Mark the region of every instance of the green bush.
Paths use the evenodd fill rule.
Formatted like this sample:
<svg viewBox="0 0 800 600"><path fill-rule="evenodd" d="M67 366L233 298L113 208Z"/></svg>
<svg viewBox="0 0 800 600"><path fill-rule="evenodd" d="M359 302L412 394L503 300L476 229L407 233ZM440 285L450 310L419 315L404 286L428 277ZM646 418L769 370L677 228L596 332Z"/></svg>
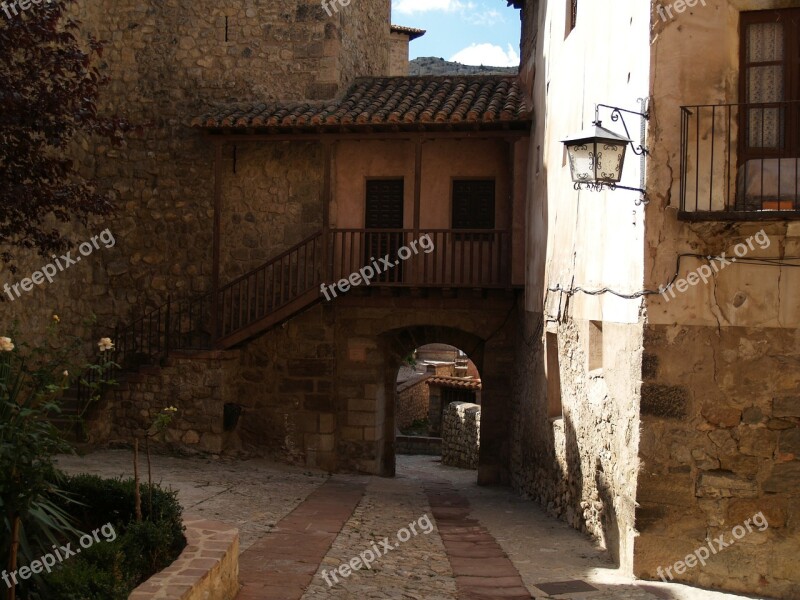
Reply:
<svg viewBox="0 0 800 600"><path fill-rule="evenodd" d="M126 567L127 557L121 549L123 545L119 537L116 541L98 543L82 551L80 557L73 557L51 573L45 576L41 585L41 592L31 595L31 599L54 600L126 600L132 590L138 583Z"/></svg>
<svg viewBox="0 0 800 600"><path fill-rule="evenodd" d="M134 507L134 480L104 479L89 474L63 478L61 489L75 502L66 507L75 518L80 530L90 532L109 523L114 527L116 539L107 542L103 536L88 548L81 548L80 556L74 556L59 564L54 570L35 581L33 586L20 586L20 598L31 600L125 600L135 587L171 564L185 547L182 520L182 509L176 498L176 493L152 486L152 511L149 505L148 486L141 484L143 521L136 523Z"/></svg>

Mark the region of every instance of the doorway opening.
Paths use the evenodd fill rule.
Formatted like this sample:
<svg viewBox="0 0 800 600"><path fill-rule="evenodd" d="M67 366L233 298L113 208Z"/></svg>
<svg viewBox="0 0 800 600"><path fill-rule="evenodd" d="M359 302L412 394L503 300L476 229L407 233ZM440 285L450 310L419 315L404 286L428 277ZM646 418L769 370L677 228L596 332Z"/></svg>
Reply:
<svg viewBox="0 0 800 600"><path fill-rule="evenodd" d="M480 414L482 383L476 364L461 349L445 344L428 344L419 347L408 356L397 372L395 399L395 451L397 455L431 456L439 458L443 464L456 467L477 470L480 441Z"/></svg>

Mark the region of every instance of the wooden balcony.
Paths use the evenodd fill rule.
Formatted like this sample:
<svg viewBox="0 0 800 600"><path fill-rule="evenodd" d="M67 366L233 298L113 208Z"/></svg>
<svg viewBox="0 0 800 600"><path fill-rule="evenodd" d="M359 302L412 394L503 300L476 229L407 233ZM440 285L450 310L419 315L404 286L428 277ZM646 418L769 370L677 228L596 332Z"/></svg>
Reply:
<svg viewBox="0 0 800 600"><path fill-rule="evenodd" d="M145 314L126 327L119 327L113 335L118 347L114 358L129 367L162 359L174 350L195 350L231 348L282 323L324 299L321 288L361 276L360 289L393 288L485 289L508 290L512 289L511 270L511 237L509 232L501 230L399 229L336 229L319 231L258 267L220 287L218 291L167 303Z"/></svg>
<svg viewBox="0 0 800 600"><path fill-rule="evenodd" d="M370 285L379 287L454 288L492 289L511 288L511 240L509 232L495 229L465 230L439 229L336 229L329 232L329 266L324 280L329 283L345 280L355 273L370 277Z"/></svg>

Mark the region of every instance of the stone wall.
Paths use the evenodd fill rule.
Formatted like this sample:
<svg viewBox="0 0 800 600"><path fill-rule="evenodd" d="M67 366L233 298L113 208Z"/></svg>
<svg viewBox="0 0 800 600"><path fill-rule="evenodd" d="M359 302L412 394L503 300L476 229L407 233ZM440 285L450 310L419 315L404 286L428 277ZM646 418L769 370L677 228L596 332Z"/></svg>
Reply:
<svg viewBox="0 0 800 600"><path fill-rule="evenodd" d="M401 455L418 455L441 456L442 451L442 440L440 437L406 436L400 435L396 437L396 454Z"/></svg>
<svg viewBox="0 0 800 600"><path fill-rule="evenodd" d="M407 34L394 33L390 33L390 40L389 73L392 76L409 76L409 38Z"/></svg>
<svg viewBox="0 0 800 600"><path fill-rule="evenodd" d="M636 453L639 432L638 406L631 400L638 397L638 370L641 358L640 327L603 323L603 368L590 370L589 365L589 322L567 319L557 326L548 328L549 335L556 335L557 345L547 350L557 352L556 372L546 370L541 316L528 313L525 318L525 341L518 344L517 386L514 394L513 421L512 484L520 493L537 501L551 514L595 538L625 568L626 561L632 561L636 483L638 464ZM558 389L548 385L548 377L560 379L560 397L549 398ZM554 401L561 406L560 416L552 417L550 410Z"/></svg>
<svg viewBox="0 0 800 600"><path fill-rule="evenodd" d="M189 127L191 119L219 105L233 103L290 102L330 99L343 91L355 77L388 73L389 0L360 0L329 19L318 0L276 0L225 5L207 0L176 2L116 0L112 11L100 0L80 0L74 10L83 31L107 42L99 63L101 74L110 78L98 104L102 113L125 116L136 128L119 148L97 140L78 140L75 159L86 174L115 189L116 217L84 229L76 226L75 241L81 242L109 226L117 241L115 248L95 252L91 258L60 274L54 284L36 290L23 300L2 305L9 322L18 317L28 330L48 321L54 311L74 333L96 335L82 327L82 320L94 312L106 333L119 322L129 322L133 313L163 303L170 293L174 299L210 290L212 266L213 198L213 146L203 134ZM222 172L226 179L223 283L298 240L321 224L318 153L316 148L240 145L236 148L237 174L233 174L234 147L224 147ZM42 265L34 256L29 269L23 257L23 274ZM13 283L17 278L0 269L3 279ZM253 173L264 175L251 183Z"/></svg>
<svg viewBox="0 0 800 600"><path fill-rule="evenodd" d="M442 464L467 469L477 469L480 449L480 429L481 407L475 404L459 402L452 402L445 408L442 427Z"/></svg>
<svg viewBox="0 0 800 600"><path fill-rule="evenodd" d="M657 578L657 568L670 566L703 544L706 538L732 538L731 530L761 511L770 526L764 531L755 530L703 566L676 575L677 579L708 587L760 593L781 598L796 598L800 593L800 574L796 567L797 541L800 535L800 331L796 329L756 329L650 325L646 330L640 455L642 467L638 488L637 530L635 565L639 576Z"/></svg>
<svg viewBox="0 0 800 600"><path fill-rule="evenodd" d="M235 144L225 144L223 148L223 183L222 238L224 251L221 261L221 278L223 284L261 265L322 228L322 153L320 144L247 142ZM236 153L235 168L233 158L234 146Z"/></svg>
<svg viewBox="0 0 800 600"><path fill-rule="evenodd" d="M237 351L187 355L173 355L164 367L148 366L135 371L122 374L119 385L111 388L106 394L103 403L91 412L89 422L90 439L96 443L132 444L135 436L141 440L157 415L169 406L179 409L170 426L153 442L157 445L165 443L169 448L192 452L219 454L226 448L229 435L223 428L224 405L232 400L230 386L239 357Z"/></svg>
<svg viewBox="0 0 800 600"><path fill-rule="evenodd" d="M402 385L398 386L396 415L396 428L403 429L411 425L416 421L428 420L428 413L430 402L430 390L424 378L422 378L410 385Z"/></svg>
<svg viewBox="0 0 800 600"><path fill-rule="evenodd" d="M394 468L396 370L415 347L438 340L471 350L484 377L483 411L495 420L492 428L483 428L481 464L487 480L507 478L508 387L507 369L513 355L514 319L508 317L514 299L501 294L496 298L482 298L478 307L472 299L417 299L411 307L407 298L346 296L333 303L318 304L234 351L171 358L166 367L145 369L108 396L107 402L96 411L92 432L97 443L116 441L131 443L133 433L142 434L146 417L171 404L180 410L175 424L164 436L174 449L272 456L284 461L331 470L391 474ZM241 408L238 422L231 431L223 431L225 404Z"/></svg>
<svg viewBox="0 0 800 600"><path fill-rule="evenodd" d="M238 595L240 588L238 579L239 569L239 534L237 529L228 524L203 519L197 516L184 517L187 545L175 562L140 585L130 595L127 600L203 600L211 598L218 600L232 600Z"/></svg>

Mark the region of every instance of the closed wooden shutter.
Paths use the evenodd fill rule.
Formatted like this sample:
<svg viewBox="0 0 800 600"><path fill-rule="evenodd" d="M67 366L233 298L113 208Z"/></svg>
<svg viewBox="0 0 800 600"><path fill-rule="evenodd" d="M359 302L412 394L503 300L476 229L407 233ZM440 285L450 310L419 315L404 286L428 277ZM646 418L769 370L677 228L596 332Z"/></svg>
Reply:
<svg viewBox="0 0 800 600"><path fill-rule="evenodd" d="M453 180L452 225L453 229L495 229L495 180Z"/></svg>

